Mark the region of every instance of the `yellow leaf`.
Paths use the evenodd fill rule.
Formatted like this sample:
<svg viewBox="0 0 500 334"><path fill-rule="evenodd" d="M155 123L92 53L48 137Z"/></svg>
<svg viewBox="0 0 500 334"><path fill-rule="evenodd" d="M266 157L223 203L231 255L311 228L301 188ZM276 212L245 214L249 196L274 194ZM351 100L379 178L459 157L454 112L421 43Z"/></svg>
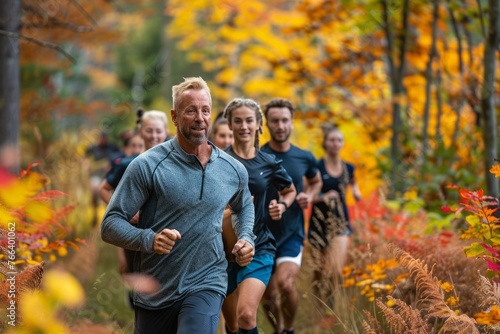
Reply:
<svg viewBox="0 0 500 334"><path fill-rule="evenodd" d="M44 294L40 291L35 290L26 293L22 295L22 303L20 303L20 311L23 316L23 325L30 327L46 327L41 324L48 322L53 316L50 307L50 302L48 299L44 298Z"/></svg>
<svg viewBox="0 0 500 334"><path fill-rule="evenodd" d="M23 189L25 186L26 196L31 197L38 193L41 189L47 185L49 181L48 177L45 176L39 173L34 172L30 172L27 176L21 179L23 182Z"/></svg>
<svg viewBox="0 0 500 334"><path fill-rule="evenodd" d="M10 186L1 188L0 191L0 201L5 204L5 207L13 209L18 208L23 205L26 201L26 197L24 189L24 186L20 186L20 182L16 182L16 183Z"/></svg>
<svg viewBox="0 0 500 334"><path fill-rule="evenodd" d="M418 39L418 43L421 47L425 48L430 49L430 48L432 44L432 37L431 35L423 34Z"/></svg>
<svg viewBox="0 0 500 334"><path fill-rule="evenodd" d="M78 280L68 273L60 270L52 270L47 272L44 276L43 286L47 293L54 297L57 301L66 306L71 307L77 306L84 301L84 291Z"/></svg>
<svg viewBox="0 0 500 334"><path fill-rule="evenodd" d="M4 228L8 228L8 224L12 222L16 222L16 217L9 212L6 208L0 205L0 226L3 226Z"/></svg>
<svg viewBox="0 0 500 334"><path fill-rule="evenodd" d="M44 223L52 219L53 217L53 212L45 203L37 202L31 202L27 204L25 208L26 216L33 220L34 222L39 223Z"/></svg>
<svg viewBox="0 0 500 334"><path fill-rule="evenodd" d="M66 256L68 252L67 253L67 248L62 246L58 248L58 254L61 258L62 257Z"/></svg>
<svg viewBox="0 0 500 334"><path fill-rule="evenodd" d="M41 190L48 182L48 178L38 173L34 172L30 172L29 174L13 183L7 186L0 188L0 201L5 204L6 208L18 208L25 204L28 198L33 196Z"/></svg>
<svg viewBox="0 0 500 334"><path fill-rule="evenodd" d="M218 81L224 83L231 83L236 78L235 73L236 75L236 71L234 68L228 67L218 73L217 77Z"/></svg>
<svg viewBox="0 0 500 334"><path fill-rule="evenodd" d="M238 30L230 27L228 26L222 26L219 32L222 38L226 39L228 41L235 43L242 42L248 40L251 36L251 31Z"/></svg>

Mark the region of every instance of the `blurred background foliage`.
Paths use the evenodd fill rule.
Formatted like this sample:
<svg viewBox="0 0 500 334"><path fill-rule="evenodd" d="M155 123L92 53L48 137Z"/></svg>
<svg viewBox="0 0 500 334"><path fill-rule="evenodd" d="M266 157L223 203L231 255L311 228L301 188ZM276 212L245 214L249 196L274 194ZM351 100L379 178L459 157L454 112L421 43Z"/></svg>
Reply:
<svg viewBox="0 0 500 334"><path fill-rule="evenodd" d="M54 0L38 3L25 0L22 32L41 40L57 44L69 54L70 58L53 49L21 41L21 113L22 165L40 159L47 170L73 170L72 163L80 164L81 152L96 141L101 131L109 132L111 141L119 143L120 133L135 126L136 107L164 110L168 114L171 107L171 86L187 76L200 75L209 82L214 100L214 116L234 96L248 96L263 104L276 95L288 98L298 107L292 142L322 157L320 126L328 122L337 124L345 134L344 158L357 166L357 173L364 196L380 188L391 198L415 188L430 209L437 209L450 195L444 187L459 180L464 187L484 187L482 128L479 104L482 79L486 3L473 1L413 1L405 13L404 1L337 1L325 0L285 1L281 0L236 2L224 0L164 1L78 1L78 7L71 1ZM403 90L395 96L391 77L402 61L400 76ZM47 17L43 28L27 7L34 6ZM395 103L401 110L402 123L395 128ZM65 146L65 164L60 165L58 145ZM68 26L54 23L65 14ZM393 142L394 131L398 131L396 152ZM388 37L392 38L393 49L389 49ZM269 139L265 130L262 143Z"/></svg>

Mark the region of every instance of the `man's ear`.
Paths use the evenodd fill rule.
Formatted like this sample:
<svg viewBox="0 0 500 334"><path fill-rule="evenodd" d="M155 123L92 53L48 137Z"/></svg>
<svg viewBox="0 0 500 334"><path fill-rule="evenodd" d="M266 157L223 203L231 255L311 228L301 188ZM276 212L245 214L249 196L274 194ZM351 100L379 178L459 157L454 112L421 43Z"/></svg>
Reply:
<svg viewBox="0 0 500 334"><path fill-rule="evenodd" d="M173 109L171 109L171 116L172 122L173 122L176 127L177 125L177 114L175 110Z"/></svg>

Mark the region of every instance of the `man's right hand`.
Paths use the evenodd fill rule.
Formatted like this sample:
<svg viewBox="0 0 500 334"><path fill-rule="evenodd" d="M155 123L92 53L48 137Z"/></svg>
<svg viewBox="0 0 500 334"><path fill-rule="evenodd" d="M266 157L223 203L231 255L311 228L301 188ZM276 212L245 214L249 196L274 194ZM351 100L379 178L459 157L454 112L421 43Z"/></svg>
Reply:
<svg viewBox="0 0 500 334"><path fill-rule="evenodd" d="M181 235L177 230L173 229L164 229L160 232L155 234L153 245L153 251L158 254L169 254L174 246L177 239L181 239Z"/></svg>

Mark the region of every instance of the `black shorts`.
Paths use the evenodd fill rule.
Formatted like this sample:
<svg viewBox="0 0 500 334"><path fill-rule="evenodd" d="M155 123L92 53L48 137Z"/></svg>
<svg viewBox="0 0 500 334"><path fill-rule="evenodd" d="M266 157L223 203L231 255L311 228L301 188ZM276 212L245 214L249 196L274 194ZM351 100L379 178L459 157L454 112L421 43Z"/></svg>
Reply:
<svg viewBox="0 0 500 334"><path fill-rule="evenodd" d="M222 304L224 296L216 291L198 291L176 302L170 307L164 309L152 310L142 308L136 305L135 308L135 323L134 334L154 334L175 333L179 334L196 333L216 334Z"/></svg>

